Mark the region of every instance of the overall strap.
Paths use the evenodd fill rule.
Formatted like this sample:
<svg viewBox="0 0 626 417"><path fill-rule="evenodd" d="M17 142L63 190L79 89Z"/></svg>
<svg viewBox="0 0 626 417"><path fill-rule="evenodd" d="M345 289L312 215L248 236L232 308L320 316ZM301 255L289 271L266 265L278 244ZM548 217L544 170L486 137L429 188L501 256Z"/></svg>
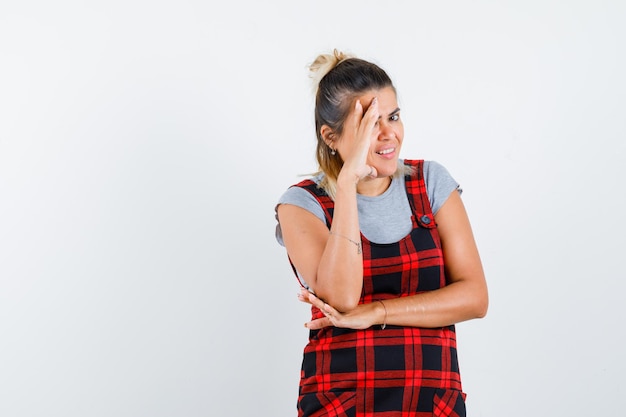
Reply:
<svg viewBox="0 0 626 417"><path fill-rule="evenodd" d="M424 171L423 173L424 160L404 160L405 165L413 167L414 171L411 175L405 176L405 185L408 198L416 223L423 228L431 229L437 227L428 197L426 185L424 179Z"/></svg>

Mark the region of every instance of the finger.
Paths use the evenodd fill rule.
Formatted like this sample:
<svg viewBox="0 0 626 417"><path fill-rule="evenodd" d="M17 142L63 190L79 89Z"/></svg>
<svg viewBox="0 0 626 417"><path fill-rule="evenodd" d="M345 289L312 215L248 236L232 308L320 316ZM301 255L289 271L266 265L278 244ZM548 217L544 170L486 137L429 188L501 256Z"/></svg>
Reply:
<svg viewBox="0 0 626 417"><path fill-rule="evenodd" d="M331 306L315 296L314 294L310 293L309 294L309 300L313 305L317 307L326 315L331 315L337 313L337 311Z"/></svg>
<svg viewBox="0 0 626 417"><path fill-rule="evenodd" d="M352 111L349 112L346 122L346 126L352 130L355 134L357 132L362 120L363 116L363 107L359 99L357 99Z"/></svg>
<svg viewBox="0 0 626 417"><path fill-rule="evenodd" d="M373 112L378 112L378 101L377 97L373 97L369 107L368 108L366 113Z"/></svg>
<svg viewBox="0 0 626 417"><path fill-rule="evenodd" d="M316 319L309 322L304 325L307 328L311 330L317 330L321 329L325 327L328 327L333 325L330 319L326 317Z"/></svg>
<svg viewBox="0 0 626 417"><path fill-rule="evenodd" d="M377 97L374 97L370 105L367 110L363 116L364 119L373 119L374 121L378 120L380 114L379 113L379 109Z"/></svg>
<svg viewBox="0 0 626 417"><path fill-rule="evenodd" d="M356 122L356 126L358 126L360 122L363 117L363 107L360 100L357 99L355 105L354 112L353 114Z"/></svg>
<svg viewBox="0 0 626 417"><path fill-rule="evenodd" d="M309 293L309 300L311 304L318 308L325 316L332 320L334 318L340 316L340 313L331 306L311 293Z"/></svg>
<svg viewBox="0 0 626 417"><path fill-rule="evenodd" d="M325 303L314 295L310 293L308 295L308 300L311 305L318 308L325 316L329 316L326 308L325 307Z"/></svg>
<svg viewBox="0 0 626 417"><path fill-rule="evenodd" d="M307 297L301 293L298 293L297 296L298 300L305 303L310 304L308 297Z"/></svg>
<svg viewBox="0 0 626 417"><path fill-rule="evenodd" d="M324 311L324 305L325 303L314 295L314 294L309 292L306 295L310 303L318 308L323 311Z"/></svg>
<svg viewBox="0 0 626 417"><path fill-rule="evenodd" d="M306 303L310 304L309 297L308 297L310 293L306 288L301 288L299 293L297 294L298 300Z"/></svg>

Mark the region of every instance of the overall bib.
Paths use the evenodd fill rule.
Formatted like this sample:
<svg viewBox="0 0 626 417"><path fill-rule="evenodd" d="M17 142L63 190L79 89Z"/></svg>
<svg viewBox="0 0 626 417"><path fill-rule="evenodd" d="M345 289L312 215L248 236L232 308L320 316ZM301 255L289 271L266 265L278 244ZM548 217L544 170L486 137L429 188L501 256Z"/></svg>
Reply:
<svg viewBox="0 0 626 417"><path fill-rule="evenodd" d="M309 341L304 350L298 401L298 416L340 416L363 417L367 416L390 417L465 416L465 395L462 390L457 357L455 327L423 328L387 325L384 330L377 326L362 330L328 327L310 332ZM407 195L412 211L412 231L397 243L381 244L370 242L361 234L364 266L363 287L360 303L369 303L436 290L446 285L441 244L424 183L422 160L404 160L405 164L415 167L415 174L405 177ZM329 229L332 222L334 204L331 198L311 180L305 180L296 185L309 191L323 207ZM324 317L319 309L312 307L312 318Z"/></svg>

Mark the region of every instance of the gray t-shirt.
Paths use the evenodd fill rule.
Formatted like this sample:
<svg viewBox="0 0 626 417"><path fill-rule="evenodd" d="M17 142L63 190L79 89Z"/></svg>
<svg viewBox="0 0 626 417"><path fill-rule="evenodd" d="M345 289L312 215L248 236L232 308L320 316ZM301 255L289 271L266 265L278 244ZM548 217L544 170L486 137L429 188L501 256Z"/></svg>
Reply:
<svg viewBox="0 0 626 417"><path fill-rule="evenodd" d="M406 192L404 176L393 177L390 187L381 195L373 197L357 194L357 202L360 230L369 241L384 244L397 242L409 234L412 228L411 215L411 210ZM424 178L433 214L436 214L452 192L456 189L460 194L462 191L459 185L449 173L445 167L434 161L424 161ZM324 211L316 199L307 191L299 187L289 187L279 199L278 205L283 204L292 204L305 209L313 214L325 223ZM279 244L284 246L280 224L276 226L276 238ZM314 182L319 183L321 176L311 178ZM399 164L404 162L400 159Z"/></svg>

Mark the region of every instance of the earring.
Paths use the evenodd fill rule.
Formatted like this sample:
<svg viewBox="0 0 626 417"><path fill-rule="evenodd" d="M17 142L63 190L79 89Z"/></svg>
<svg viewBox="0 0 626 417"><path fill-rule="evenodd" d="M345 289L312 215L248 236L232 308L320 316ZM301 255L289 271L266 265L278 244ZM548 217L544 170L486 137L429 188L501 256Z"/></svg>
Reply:
<svg viewBox="0 0 626 417"><path fill-rule="evenodd" d="M336 150L331 148L330 147L331 151L331 155L334 155L332 156L336 155Z"/></svg>

